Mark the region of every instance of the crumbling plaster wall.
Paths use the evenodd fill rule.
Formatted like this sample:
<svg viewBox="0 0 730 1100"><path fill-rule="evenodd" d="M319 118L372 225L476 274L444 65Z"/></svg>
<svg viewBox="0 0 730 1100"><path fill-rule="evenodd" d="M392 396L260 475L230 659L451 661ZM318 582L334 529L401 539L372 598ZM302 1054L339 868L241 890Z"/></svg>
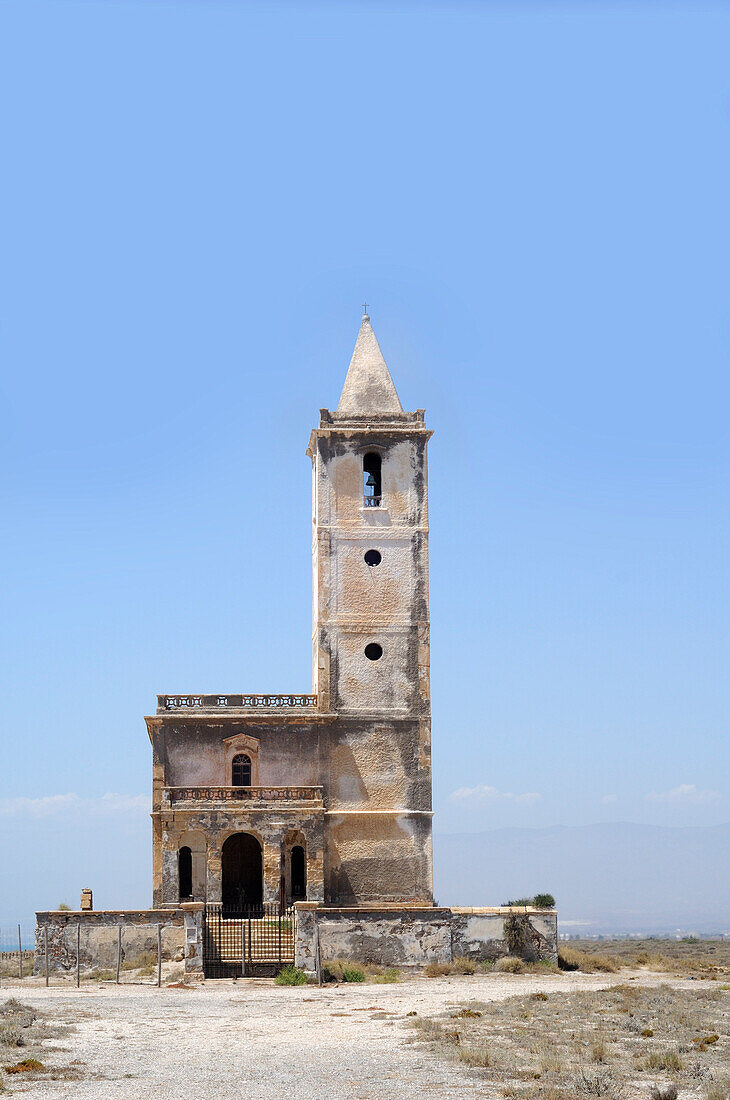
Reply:
<svg viewBox="0 0 730 1100"><path fill-rule="evenodd" d="M81 970L116 968L119 928L122 928L122 961L133 959L144 952L157 953L157 927L161 926L162 960L175 960L185 964L186 972L202 974L202 906L189 905L175 909L147 910L45 911L36 913L35 954L34 972L44 973L46 932L48 937L49 971L69 972L75 970L77 961L77 934L79 937Z"/></svg>
<svg viewBox="0 0 730 1100"><path fill-rule="evenodd" d="M280 723L218 722L213 719L176 721L163 716L155 733L164 778L163 787L230 786L232 782L230 767L236 740L254 739L258 748L258 785L299 786L317 785L319 781L318 732L314 725Z"/></svg>
<svg viewBox="0 0 730 1100"><path fill-rule="evenodd" d="M505 934L505 920L512 911L528 923L539 957L557 961L557 915L554 910L467 909L398 907L391 906L380 909L332 907L318 908L308 903L297 904L295 959L297 965L309 971L316 969L317 939L322 964L337 958L386 966L419 967L431 962L450 962L463 955L475 960L492 960L510 953Z"/></svg>

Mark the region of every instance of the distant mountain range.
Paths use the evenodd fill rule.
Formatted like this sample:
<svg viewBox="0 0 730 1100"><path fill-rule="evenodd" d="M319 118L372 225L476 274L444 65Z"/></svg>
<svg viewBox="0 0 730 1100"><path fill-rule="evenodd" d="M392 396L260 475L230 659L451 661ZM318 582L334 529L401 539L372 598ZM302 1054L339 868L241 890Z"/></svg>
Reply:
<svg viewBox="0 0 730 1100"><path fill-rule="evenodd" d="M583 826L495 829L479 833L434 835L435 891L440 904L467 905L495 905L515 897L548 891L556 897L561 931L588 935L628 933L654 934L730 932L730 823L711 827L668 827L618 823Z"/></svg>

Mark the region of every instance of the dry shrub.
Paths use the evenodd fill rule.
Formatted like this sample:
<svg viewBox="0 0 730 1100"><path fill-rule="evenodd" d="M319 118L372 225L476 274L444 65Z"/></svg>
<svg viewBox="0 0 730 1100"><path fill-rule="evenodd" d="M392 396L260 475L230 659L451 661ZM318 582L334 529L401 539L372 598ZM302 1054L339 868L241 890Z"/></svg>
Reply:
<svg viewBox="0 0 730 1100"><path fill-rule="evenodd" d="M43 1072L46 1068L43 1063L33 1058L29 1058L23 1060L12 1066L4 1066L5 1074L15 1074L33 1072Z"/></svg>
<svg viewBox="0 0 730 1100"><path fill-rule="evenodd" d="M22 1028L16 1024L12 1023L0 1024L0 1045L13 1048L21 1047L25 1045L25 1040L22 1033Z"/></svg>
<svg viewBox="0 0 730 1100"><path fill-rule="evenodd" d="M730 1076L725 1076L711 1082L705 1087L704 1100L730 1100Z"/></svg>
<svg viewBox="0 0 730 1100"><path fill-rule="evenodd" d="M591 1043L591 1060L595 1063L604 1063L608 1060L606 1040L604 1036L598 1036L593 1039Z"/></svg>
<svg viewBox="0 0 730 1100"><path fill-rule="evenodd" d="M28 1019L28 1023L32 1023L37 1017L35 1010L30 1006L18 1000L13 996L0 1005L0 1016L22 1015Z"/></svg>
<svg viewBox="0 0 730 1100"><path fill-rule="evenodd" d="M456 1012L451 1015L451 1019L464 1018L472 1019L481 1018L483 1014L481 1011L474 1010L468 1007L465 1007Z"/></svg>
<svg viewBox="0 0 730 1100"><path fill-rule="evenodd" d="M496 960L493 969L495 971L503 973L520 974L525 972L525 964L521 959L513 956L504 956Z"/></svg>
<svg viewBox="0 0 730 1100"><path fill-rule="evenodd" d="M538 1054L539 1066L541 1074L558 1073L562 1071L563 1067L563 1061L555 1044L546 1040L542 1040L537 1047L536 1053Z"/></svg>
<svg viewBox="0 0 730 1100"><path fill-rule="evenodd" d="M458 1058L468 1066L485 1068L494 1065L493 1060L486 1042L478 1045L472 1046L460 1046L458 1052Z"/></svg>
<svg viewBox="0 0 730 1100"><path fill-rule="evenodd" d="M156 971L158 962L156 952L146 951L125 959L121 963L121 969L126 971L133 970L140 970L148 974Z"/></svg>
<svg viewBox="0 0 730 1100"><path fill-rule="evenodd" d="M475 961L464 956L455 956L453 963L453 969L456 974L469 975L476 973L477 965Z"/></svg>
<svg viewBox="0 0 730 1100"><path fill-rule="evenodd" d="M558 964L561 969L569 971L579 970L586 973L602 972L609 973L617 973L620 967L617 961L606 955L598 955L585 952L569 947L561 946L558 952Z"/></svg>
<svg viewBox="0 0 730 1100"><path fill-rule="evenodd" d="M424 968L424 973L427 977L431 978L449 975L452 973L452 964L434 961L427 964Z"/></svg>
<svg viewBox="0 0 730 1100"><path fill-rule="evenodd" d="M429 1039L436 1040L444 1037L444 1030L437 1020L426 1017L420 1017L416 1015L409 1021L417 1030L424 1039Z"/></svg>
<svg viewBox="0 0 730 1100"><path fill-rule="evenodd" d="M661 1050L650 1051L648 1055L642 1060L641 1067L645 1069L656 1070L661 1070L669 1072L677 1072L681 1071L683 1067L683 1063L678 1052L670 1049L659 1049Z"/></svg>
<svg viewBox="0 0 730 1100"><path fill-rule="evenodd" d="M666 1088L662 1089L657 1086L653 1087L650 1093L650 1100L678 1100L679 1093L676 1085L672 1084Z"/></svg>
<svg viewBox="0 0 730 1100"><path fill-rule="evenodd" d="M622 1084L614 1078L610 1071L591 1072L582 1070L574 1081L574 1089L580 1095L585 1096L606 1097L610 1100L620 1100L624 1093Z"/></svg>

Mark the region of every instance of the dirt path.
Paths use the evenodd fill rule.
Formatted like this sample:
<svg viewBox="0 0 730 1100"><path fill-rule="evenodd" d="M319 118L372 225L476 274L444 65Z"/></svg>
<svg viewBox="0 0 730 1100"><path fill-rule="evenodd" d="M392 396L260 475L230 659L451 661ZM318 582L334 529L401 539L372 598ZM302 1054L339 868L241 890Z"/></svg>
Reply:
<svg viewBox="0 0 730 1100"><path fill-rule="evenodd" d="M49 1045L64 1048L48 1055L48 1065L67 1065L76 1058L84 1064L82 1081L28 1080L9 1086L31 1100L85 1100L100 1097L110 1100L299 1100L408 1100L425 1097L489 1097L495 1095L478 1077L456 1063L436 1061L423 1046L412 1043L407 1014L434 1015L471 1000L487 1001L537 990L549 991L602 988L628 980L625 972L620 975L569 974L557 976L479 975L439 979L411 979L398 984L281 988L268 981L210 982L193 990L85 985L79 990L34 988L30 983L3 984L0 999L15 995L58 1021L74 1025L73 1033ZM667 980L666 976L641 974L641 985L655 985Z"/></svg>

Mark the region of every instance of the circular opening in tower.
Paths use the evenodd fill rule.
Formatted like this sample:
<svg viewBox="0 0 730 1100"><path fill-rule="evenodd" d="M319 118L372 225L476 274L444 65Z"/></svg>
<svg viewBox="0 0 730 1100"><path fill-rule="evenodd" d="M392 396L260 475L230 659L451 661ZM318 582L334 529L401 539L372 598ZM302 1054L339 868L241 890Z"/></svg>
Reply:
<svg viewBox="0 0 730 1100"><path fill-rule="evenodd" d="M375 549L370 549L365 552L364 559L367 565L371 567L377 566L381 563L382 559L380 552Z"/></svg>
<svg viewBox="0 0 730 1100"><path fill-rule="evenodd" d="M378 661L382 656L383 652L382 648L378 643L372 642L365 647L364 653L367 658L372 661Z"/></svg>

